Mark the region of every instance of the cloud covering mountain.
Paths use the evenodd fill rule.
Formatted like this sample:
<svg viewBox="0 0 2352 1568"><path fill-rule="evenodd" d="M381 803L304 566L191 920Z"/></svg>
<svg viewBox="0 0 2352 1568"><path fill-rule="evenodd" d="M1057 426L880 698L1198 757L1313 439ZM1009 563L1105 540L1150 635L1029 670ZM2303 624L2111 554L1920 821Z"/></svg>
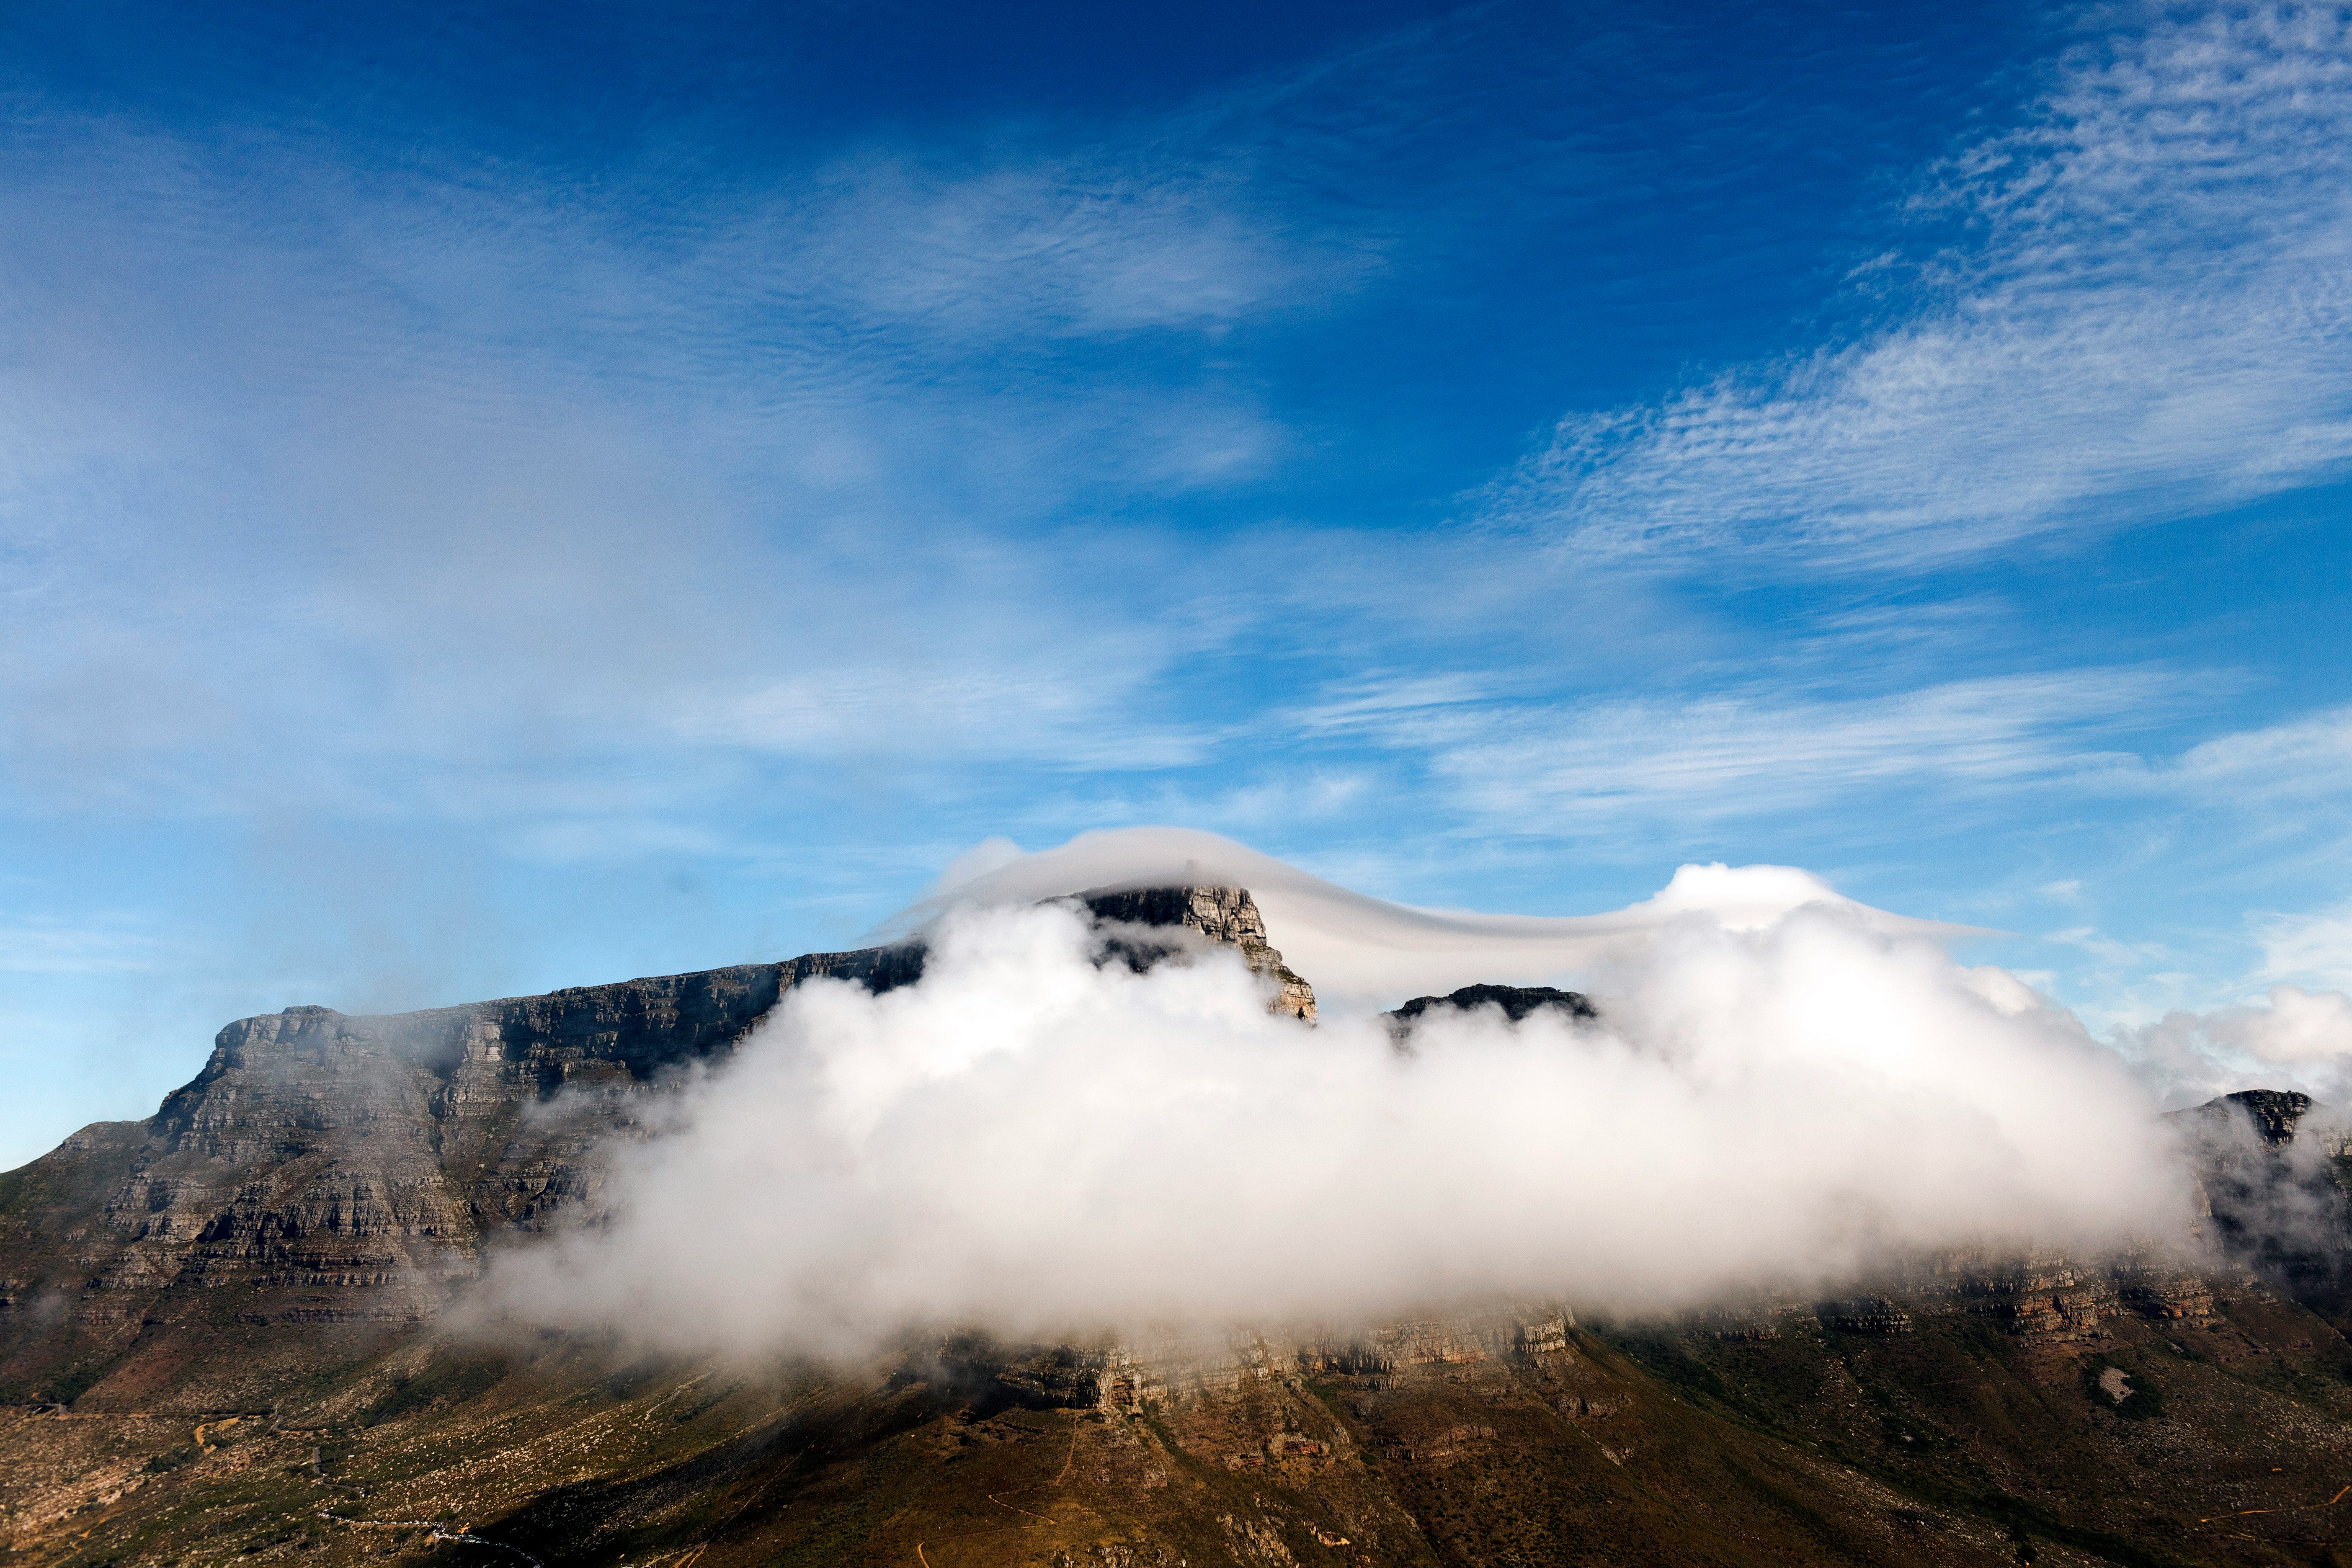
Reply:
<svg viewBox="0 0 2352 1568"><path fill-rule="evenodd" d="M623 1142L596 1225L496 1255L476 1311L499 1321L593 1326L673 1350L865 1349L908 1326L963 1323L1045 1337L1162 1324L1365 1321L1491 1294L1647 1312L1769 1289L1817 1290L1935 1247L2117 1249L2151 1237L2186 1242L2189 1190L2148 1091L2069 1016L2002 971L1957 966L1917 926L1858 907L1785 868L1686 868L1659 897L1618 914L1549 923L1401 910L1292 874L1267 881L1268 930L1289 959L1358 991L1457 973L1520 979L1530 963L1582 973L1601 1016L1436 1009L1401 1048L1386 1020L1361 1009L1313 1025L1269 1012L1261 983L1228 951L1147 968L1102 962L1102 936L1076 904L1003 901L1009 889L1086 869L1150 886L1177 854L1198 877L1258 856L1194 836L1130 834L1074 845L966 882L929 926L923 978L877 995L853 983L805 982L734 1055L685 1089L650 1142Z"/></svg>

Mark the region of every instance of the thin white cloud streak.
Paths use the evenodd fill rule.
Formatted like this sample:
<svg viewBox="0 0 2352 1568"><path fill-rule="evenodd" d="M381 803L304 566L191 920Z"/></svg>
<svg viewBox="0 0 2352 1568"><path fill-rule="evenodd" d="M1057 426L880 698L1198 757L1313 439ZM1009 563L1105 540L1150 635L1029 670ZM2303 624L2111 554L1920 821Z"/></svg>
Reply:
<svg viewBox="0 0 2352 1568"><path fill-rule="evenodd" d="M2150 784L2157 787L2254 801L2286 802L2299 797L2342 796L2352 792L2352 708L2334 708L2279 724L2224 735L2196 745L2177 758L2151 769Z"/></svg>
<svg viewBox="0 0 2352 1568"><path fill-rule="evenodd" d="M1377 717L1386 743L1427 751L1432 769L1474 819L1533 831L1591 831L1644 818L1700 825L1804 811L1898 786L1932 789L1955 799L2072 780L2134 760L2116 744L2150 699L2174 692L2177 679L2148 670L2081 670L1949 683L1885 697L1839 700L1763 693L1665 700L1610 700L1570 707L1519 705L1403 709Z"/></svg>
<svg viewBox="0 0 2352 1568"><path fill-rule="evenodd" d="M1147 155L1125 166L1100 160L1056 159L947 179L904 163L854 162L821 174L818 187L860 216L854 224L797 213L752 219L721 254L767 258L807 250L818 271L876 321L922 319L945 323L975 346L993 346L1012 335L1072 336L1223 325L1360 279L1368 257L1304 247L1250 210L1259 200L1246 168L1234 160L1160 163Z"/></svg>
<svg viewBox="0 0 2352 1568"><path fill-rule="evenodd" d="M923 982L881 996L823 981L796 990L731 1063L687 1090L663 1138L617 1150L608 1220L541 1247L494 1256L477 1320L592 1324L667 1348L857 1350L910 1326L967 1322L1042 1335L1165 1324L1355 1322L1487 1292L1649 1311L1746 1289L1830 1284L1902 1249L2063 1242L2094 1248L2177 1228L2186 1196L2147 1101L2118 1064L2011 979L1957 968L1930 944L1876 935L1819 904L1740 932L1692 915L1606 973L1603 1023L1439 1016L1406 1056L1371 1019L1308 1027L1268 1015L1260 988L1229 952L1137 974L1092 963L1093 932L1067 906L964 910L942 922Z"/></svg>
<svg viewBox="0 0 2352 1568"><path fill-rule="evenodd" d="M2263 978L2301 980L2352 991L2352 902L2324 910L2298 914L2273 914L2258 919L2256 928L2263 956L2261 973Z"/></svg>
<svg viewBox="0 0 2352 1568"><path fill-rule="evenodd" d="M1738 932L1762 928L1801 908L1819 908L1878 935L1918 938L1959 935L1968 929L1914 921L1847 900L1811 874L1790 867L1685 865L1656 897L1612 913L1591 916L1523 916L1415 908L1360 894L1221 836L1191 828L1155 826L1089 831L1049 850L1003 860L1002 846L883 926L884 932L910 930L955 909L979 904L1031 903L1075 891L1154 886L1214 885L1249 888L1280 940L1289 962L1321 987L1324 1005L1341 1012L1378 1010L1412 993L1442 994L1475 983L1569 983L1656 940L1660 931L1697 916Z"/></svg>
<svg viewBox="0 0 2352 1568"><path fill-rule="evenodd" d="M1884 289L1909 305L1850 343L1714 374L1654 405L1568 416L1538 452L1485 496L1490 518L1551 534L1587 554L1652 559L1729 549L1852 569L1927 568L2044 535L2215 509L2342 475L2352 458L2352 21L2339 8L2265 6L2189 16L2135 11L2132 30L2079 46L2021 124L1968 147L1926 176L1910 206L1927 232L1957 226L1961 237L1896 285L1892 258L1858 277L1866 300Z"/></svg>
<svg viewBox="0 0 2352 1568"><path fill-rule="evenodd" d="M1425 768L1444 801L1465 821L1492 831L1595 835L1649 822L1706 827L1861 805L1898 787L1950 810L2013 810L2021 798L2133 800L2166 808L2221 810L2259 818L2273 832L2299 814L2323 818L2352 802L2352 711L2330 709L2274 724L2224 733L2167 755L2137 737L2220 702L2226 682L2210 675L2146 667L2083 668L1935 684L1880 696L1842 698L1756 686L1675 697L1537 700L1511 695L1493 681L1457 678L1349 680L1281 717L1301 733L1359 740Z"/></svg>
<svg viewBox="0 0 2352 1568"><path fill-rule="evenodd" d="M986 758L1143 769L1176 766L1202 760L1212 747L1213 730L1129 723L1105 727L1104 691L1074 683L1070 671L978 668L963 671L920 666L909 668L865 668L790 679L754 691L697 693L671 722L677 733L690 742L743 747L770 753L835 758L902 750L913 742L931 759ZM1027 715L1035 728L1027 735L1005 732L1002 721L1008 712Z"/></svg>
<svg viewBox="0 0 2352 1568"><path fill-rule="evenodd" d="M53 920L33 919L0 922L0 973L48 975L138 973L154 970L186 958L179 943L130 924L84 925Z"/></svg>

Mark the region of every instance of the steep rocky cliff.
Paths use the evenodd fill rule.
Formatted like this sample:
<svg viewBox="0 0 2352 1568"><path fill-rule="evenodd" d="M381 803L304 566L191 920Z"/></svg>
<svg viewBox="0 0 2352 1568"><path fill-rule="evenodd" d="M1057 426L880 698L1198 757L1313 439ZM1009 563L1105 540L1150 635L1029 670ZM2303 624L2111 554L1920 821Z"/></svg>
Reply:
<svg viewBox="0 0 2352 1568"><path fill-rule="evenodd" d="M0 1182L0 1397L184 1403L194 1409L247 1404L275 1384L372 1353L391 1334L429 1321L493 1239L595 1201L608 1140L641 1133L648 1097L665 1092L679 1068L729 1053L792 987L821 975L886 991L920 977L925 952L914 942L395 1015L360 1017L310 1005L234 1022L220 1031L206 1067L145 1122L97 1123ZM1202 944L1234 946L1267 984L1270 1008L1311 1019L1312 989L1283 965L1246 889L1176 887L1086 897L1126 938L1129 962L1157 962Z"/></svg>
<svg viewBox="0 0 2352 1568"><path fill-rule="evenodd" d="M595 1152L609 1135L627 1132L671 1069L729 1049L795 984L824 974L886 989L920 973L920 950L900 946L594 986L402 1015L356 1017L312 1005L237 1021L222 1029L205 1068L145 1122L97 1123L0 1183L0 1394L221 1405L371 1350L386 1331L429 1320L495 1232L540 1227L551 1212L592 1196L600 1178Z"/></svg>
<svg viewBox="0 0 2352 1568"><path fill-rule="evenodd" d="M1114 949L1139 965L1157 961L1174 951L1161 933L1190 932L1211 943L1237 947L1251 970L1274 987L1268 1008L1273 1011L1311 1022L1318 1015L1312 985L1286 966L1280 952L1271 946L1263 917L1248 889L1202 886L1088 891L1076 896L1098 921L1118 925L1149 928L1151 936L1113 940Z"/></svg>
<svg viewBox="0 0 2352 1568"><path fill-rule="evenodd" d="M2221 1256L2278 1281L2305 1300L2339 1310L2352 1308L2352 1146L2342 1113L2297 1092L2260 1089L2235 1093L2169 1116L2198 1178L2210 1240Z"/></svg>

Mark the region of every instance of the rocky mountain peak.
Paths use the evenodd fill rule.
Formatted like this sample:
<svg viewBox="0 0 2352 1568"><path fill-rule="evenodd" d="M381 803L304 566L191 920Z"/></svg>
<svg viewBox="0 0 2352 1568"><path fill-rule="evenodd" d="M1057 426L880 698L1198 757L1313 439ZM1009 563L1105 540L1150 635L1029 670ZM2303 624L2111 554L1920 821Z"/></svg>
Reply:
<svg viewBox="0 0 2352 1568"><path fill-rule="evenodd" d="M1318 1016L1312 985L1285 964L1282 954L1270 944L1263 915L1248 889L1224 886L1190 885L1119 889L1092 889L1075 896L1101 922L1160 930L1191 931L1212 942L1238 948L1252 972L1273 983L1276 991L1268 1010L1310 1022ZM1132 962L1154 962L1168 950L1153 942L1123 944L1114 937L1113 948Z"/></svg>
<svg viewBox="0 0 2352 1568"><path fill-rule="evenodd" d="M2265 1089L2252 1089L2229 1094L2203 1109L2210 1110L2217 1106L2232 1107L2248 1121L2266 1143L2275 1145L2292 1142L2303 1119L2318 1105L2310 1096L2299 1092Z"/></svg>
<svg viewBox="0 0 2352 1568"><path fill-rule="evenodd" d="M1517 1024L1543 1007L1556 1008L1572 1018L1595 1018L1599 1012L1583 994L1549 987L1526 987L1481 984L1463 987L1444 996L1425 995L1410 1000L1385 1015L1393 1027L1408 1026L1433 1007L1449 1007L1465 1012L1486 1006L1498 1006L1508 1020Z"/></svg>

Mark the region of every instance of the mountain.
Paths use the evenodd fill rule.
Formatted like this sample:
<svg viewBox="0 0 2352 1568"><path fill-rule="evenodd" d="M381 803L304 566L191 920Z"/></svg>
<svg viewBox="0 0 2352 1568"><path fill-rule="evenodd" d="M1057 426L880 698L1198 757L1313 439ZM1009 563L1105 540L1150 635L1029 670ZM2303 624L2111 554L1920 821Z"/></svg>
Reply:
<svg viewBox="0 0 2352 1568"><path fill-rule="evenodd" d="M2345 1303L2352 1161L2328 1114L2304 1098L2252 1091L2174 1118L2207 1197L2213 1259L1936 1257L1824 1300L1758 1299L1668 1322L1581 1321L1559 1302L1440 1301L1411 1320L1065 1345L997 1343L976 1332L911 1338L858 1365L639 1359L594 1336L549 1333L499 1349L452 1333L437 1316L490 1249L596 1209L610 1141L642 1136L688 1065L724 1058L793 985L824 975L887 991L921 976L926 952L915 942L381 1017L301 1006L225 1027L203 1072L144 1122L99 1123L0 1182L0 1530L24 1563L405 1560L458 1563L1047 1564L2341 1563L2352 1546L2351 1327ZM1247 890L1172 887L1078 895L1107 934L1106 960L1144 968L1210 943L1238 949L1277 1013L1311 1026L1313 989L1284 964ZM1401 1046L1439 1008L1595 1015L1575 993L1486 985L1409 1002L1389 1016Z"/></svg>

